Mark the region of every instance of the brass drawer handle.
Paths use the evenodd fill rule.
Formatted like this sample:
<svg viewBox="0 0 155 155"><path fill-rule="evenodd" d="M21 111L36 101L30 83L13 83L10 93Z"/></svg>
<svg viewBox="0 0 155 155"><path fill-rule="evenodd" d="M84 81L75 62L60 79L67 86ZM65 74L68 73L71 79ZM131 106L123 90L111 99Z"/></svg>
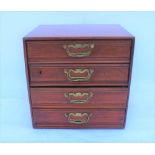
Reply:
<svg viewBox="0 0 155 155"><path fill-rule="evenodd" d="M93 96L93 93L92 92L86 93L87 92L83 93L79 92L75 93L73 92L69 92L71 93L65 93L64 95L68 100L69 98L69 102L73 104L80 104L87 103L89 99Z"/></svg>
<svg viewBox="0 0 155 155"><path fill-rule="evenodd" d="M65 52L69 55L67 56L76 57L85 57L90 55L92 51L93 47L94 49L94 44L66 44L62 47L67 51Z"/></svg>
<svg viewBox="0 0 155 155"><path fill-rule="evenodd" d="M64 69L64 72L67 76L68 80L73 81L88 81L91 77L91 76L94 71L93 69L83 69L80 68L76 69Z"/></svg>
<svg viewBox="0 0 155 155"><path fill-rule="evenodd" d="M92 113L88 113L86 112L82 113L76 112L78 113L65 113L65 117L69 118L68 119L68 122L74 124L83 124L88 123L89 120L92 115Z"/></svg>

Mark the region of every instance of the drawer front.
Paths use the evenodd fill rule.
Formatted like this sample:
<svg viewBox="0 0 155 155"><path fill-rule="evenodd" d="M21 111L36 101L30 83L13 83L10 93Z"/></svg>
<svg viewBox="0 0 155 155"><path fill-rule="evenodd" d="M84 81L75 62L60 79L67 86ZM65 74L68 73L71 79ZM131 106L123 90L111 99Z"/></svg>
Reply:
<svg viewBox="0 0 155 155"><path fill-rule="evenodd" d="M50 61L51 63L67 61L77 62L96 61L124 61L129 62L130 58L131 42L131 40L101 40L95 41L96 40L92 41L28 41L26 45L28 54L28 60L31 61Z"/></svg>
<svg viewBox="0 0 155 155"><path fill-rule="evenodd" d="M33 109L33 119L34 127L57 127L55 128L64 127L86 128L89 127L111 127L109 128L116 127L124 127L125 114L125 110L123 109L110 109L112 110L106 109L61 109Z"/></svg>
<svg viewBox="0 0 155 155"><path fill-rule="evenodd" d="M101 88L95 87L93 88L31 88L31 93L32 107L37 108L45 107L60 108L89 108L96 108L94 107L101 108L126 108L127 102L128 93L128 89L126 88Z"/></svg>
<svg viewBox="0 0 155 155"><path fill-rule="evenodd" d="M94 86L107 86L105 85L112 86L127 86L128 84L128 74L129 66L128 64L116 65L102 65L104 64L98 65L97 64L91 65L79 65L77 66L73 64L71 65L62 65L57 66L53 65L49 66L30 66L30 82L31 86L81 86L85 86L89 85Z"/></svg>

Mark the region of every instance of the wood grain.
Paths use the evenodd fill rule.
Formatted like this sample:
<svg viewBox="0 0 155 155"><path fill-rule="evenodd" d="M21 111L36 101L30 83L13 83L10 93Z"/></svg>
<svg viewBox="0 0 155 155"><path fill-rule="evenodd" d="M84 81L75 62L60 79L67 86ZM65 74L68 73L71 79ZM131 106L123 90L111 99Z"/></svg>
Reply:
<svg viewBox="0 0 155 155"><path fill-rule="evenodd" d="M78 41L80 40L76 41L30 41L26 42L27 47L28 51L28 57L29 61L34 62L43 62L47 61L52 63L53 62L62 61L63 63L67 63L71 61L81 62L93 61L95 59L96 62L95 63L98 61L100 61L104 62L104 60L111 62L116 61L116 60L120 62L124 61L129 62L130 58L130 52L131 44L131 40L102 40L82 41ZM68 55L66 51L63 47L64 45L68 45L69 44L93 44L94 46L95 47L91 50L91 54L88 56L80 58L78 57L72 57Z"/></svg>
<svg viewBox="0 0 155 155"><path fill-rule="evenodd" d="M106 38L113 39L111 38L120 39L130 39L134 37L126 30L121 26L117 24L69 24L65 25L41 25L37 27L33 30L26 36L25 35L24 40L41 40L39 39L45 40L49 40L47 39L54 40L64 40L69 39L73 40L82 39L88 39L86 40L93 39L102 39Z"/></svg>
<svg viewBox="0 0 155 155"><path fill-rule="evenodd" d="M34 65L36 66L31 65L30 68L30 85L33 86L89 86L127 86L128 84L128 74L129 66L128 64L120 65L119 64L115 65L106 65L102 64L98 65L94 64L84 65L78 64L80 65L76 65L72 64L70 65L62 64L64 65L59 66L61 65L53 66L54 65L45 66L41 65L39 66ZM89 80L85 81L70 81L67 76L64 72L64 70L68 69L78 69L76 68L87 69L93 69L94 71L91 76ZM76 75L73 76L83 76L80 74ZM87 77L87 75L84 76Z"/></svg>
<svg viewBox="0 0 155 155"><path fill-rule="evenodd" d="M128 90L127 88L108 88L100 87L74 88L57 88L52 87L54 88L31 88L31 92L32 106L34 108L79 108L126 108L127 104ZM83 94L86 93L90 95L90 94L94 94L90 97L92 98L88 98L87 96L79 96L77 97L73 96L70 98L66 98L65 95L70 93L74 93L73 94L79 93ZM73 100L73 101L76 100L78 101L82 100L86 101L82 103L80 101L79 103L73 102L69 102ZM88 101L86 100L87 98L88 100Z"/></svg>
<svg viewBox="0 0 155 155"><path fill-rule="evenodd" d="M128 102L130 89L132 67L133 61L134 45L135 39L132 35L119 25L80 25L49 25L39 26L23 38L27 82L33 127L36 128L125 128L126 114L128 106ZM63 45L70 45L71 44L94 44L90 54L84 57L72 57L68 55ZM94 70L88 81L73 81L69 80L67 74L63 71L73 69L71 70L82 69ZM69 123L67 117L65 117L65 113L84 113L84 112L92 114L88 123L80 124L75 124ZM71 71L71 76L77 77L86 76L90 72L75 72ZM70 100L84 102L89 94L93 95L83 104L77 104L70 103ZM79 95L72 95L69 100L64 94L66 93L82 93ZM74 52L85 51L85 49L81 49L72 49ZM78 119L79 116L73 116Z"/></svg>
<svg viewBox="0 0 155 155"><path fill-rule="evenodd" d="M62 127L79 128L83 128L99 126L101 127L106 125L108 127L113 127L116 125L120 127L122 127L124 126L124 122L125 110L123 109L83 109L33 109L34 125L34 126L41 127L41 126L48 127ZM69 123L67 118L65 116L66 113L78 113L91 113L92 115L89 120L88 123L81 124L77 124Z"/></svg>

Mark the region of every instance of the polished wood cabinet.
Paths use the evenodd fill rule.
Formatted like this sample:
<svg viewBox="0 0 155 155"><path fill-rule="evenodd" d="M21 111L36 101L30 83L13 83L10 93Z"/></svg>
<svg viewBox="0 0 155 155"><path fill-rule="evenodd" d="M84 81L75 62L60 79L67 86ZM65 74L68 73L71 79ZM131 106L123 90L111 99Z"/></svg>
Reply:
<svg viewBox="0 0 155 155"><path fill-rule="evenodd" d="M134 44L134 37L132 35L119 25L43 25L36 28L26 36L23 38L26 70L29 98L31 110L33 126L35 128L124 128L126 119L130 86Z"/></svg>

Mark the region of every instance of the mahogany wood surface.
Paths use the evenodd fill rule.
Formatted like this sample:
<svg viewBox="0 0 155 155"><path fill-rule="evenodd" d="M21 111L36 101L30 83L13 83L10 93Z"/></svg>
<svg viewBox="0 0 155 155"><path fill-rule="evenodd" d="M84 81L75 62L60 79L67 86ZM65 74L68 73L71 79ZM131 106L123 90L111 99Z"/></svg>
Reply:
<svg viewBox="0 0 155 155"><path fill-rule="evenodd" d="M101 126L99 127L106 125L110 127L114 125L124 126L125 110L123 109L33 109L33 111L34 125L38 126L42 126L46 127L50 126L51 127L67 127L65 126L76 128L82 127L97 126ZM65 114L67 113L87 113L91 114L91 115L88 122L83 124L78 124L70 123L66 117Z"/></svg>
<svg viewBox="0 0 155 155"><path fill-rule="evenodd" d="M44 25L38 27L23 38L24 46L24 51L27 81L31 111L33 126L35 128L124 128L125 126L127 108L130 89L131 76L134 48L134 37L132 35L119 25L102 25ZM71 119L75 119L85 121L87 117L87 113L91 115L87 122L79 124L70 123L65 113L71 113ZM81 53L82 57L71 56L66 49L66 46L70 46L71 54ZM87 78L85 81L71 81L76 79ZM91 51L87 56L87 51L91 46ZM77 46L82 46L79 48L74 48Z"/></svg>
<svg viewBox="0 0 155 155"><path fill-rule="evenodd" d="M82 41L56 41L30 41L26 42L27 47L28 51L28 59L32 62L43 62L47 61L52 63L53 62L61 61L62 64L62 62L66 63L75 61L78 63L90 61L93 61L95 58L95 63L98 61L102 61L103 64L104 62L104 60L111 62L116 61L116 60L120 62L124 61L128 63L130 59L130 56L131 40L118 40L114 39L116 40L102 40ZM75 44L93 44L94 48L92 48L90 55L81 58L77 57L73 57L69 56L63 46L66 45L70 45L70 44L74 45Z"/></svg>
<svg viewBox="0 0 155 155"><path fill-rule="evenodd" d="M24 39L27 40L45 40L49 39L58 40L75 39L73 40L82 39L100 39L109 38L109 39L113 38L122 39L126 39L133 38L133 36L126 30L121 26L117 24L90 24L74 24L68 25L41 25L37 27L28 34Z"/></svg>
<svg viewBox="0 0 155 155"><path fill-rule="evenodd" d="M129 65L127 64L119 65L121 64L113 65L109 65L99 64L101 65L94 64L84 65L84 66L80 64L78 66L73 64L69 65L65 65L65 64L62 66L58 66L60 65L54 66L38 66L31 66L30 69L30 85L33 86L59 86L83 86L87 85L92 86L90 85L97 86L106 86L104 85L112 86L116 85L117 86L127 86L128 84L128 77ZM90 79L86 81L70 81L67 76L64 72L64 70L68 69L79 69L77 68L87 69L93 69L93 73L91 75ZM88 76L87 73L73 74L72 72L71 76L75 76L75 77L82 76L86 77Z"/></svg>
<svg viewBox="0 0 155 155"><path fill-rule="evenodd" d="M31 88L32 107L35 108L42 108L46 107L46 108L50 107L69 108L116 108L126 108L127 104L128 90L127 88L114 88L94 87L89 87L69 88L65 88L54 87L52 88ZM75 100L79 101L80 100L86 100L86 102L80 103L73 103L69 101ZM68 93L73 94L70 98L65 97L65 94L70 94ZM73 96L77 93L81 93L81 95L77 96ZM85 93L86 94L88 94L88 96L81 96ZM87 100L88 98L88 102Z"/></svg>

